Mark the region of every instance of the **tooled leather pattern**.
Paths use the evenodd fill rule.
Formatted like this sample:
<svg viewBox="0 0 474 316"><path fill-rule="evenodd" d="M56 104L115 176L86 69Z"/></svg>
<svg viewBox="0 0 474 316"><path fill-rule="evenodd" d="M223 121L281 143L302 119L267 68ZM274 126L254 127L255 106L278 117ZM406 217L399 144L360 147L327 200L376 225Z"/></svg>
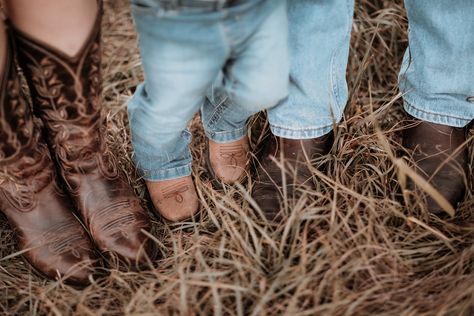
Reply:
<svg viewBox="0 0 474 316"><path fill-rule="evenodd" d="M81 259L81 247L87 250L87 244L86 242L87 238L77 222L71 221L70 219L57 223L41 234L34 242L38 242L39 246L47 246L49 253L55 255L61 255L67 253L72 255L78 259Z"/></svg>
<svg viewBox="0 0 474 316"><path fill-rule="evenodd" d="M118 200L111 204L97 211L92 214L90 221L99 230L110 236L120 237L121 236L127 236L127 227L130 225L136 224L136 216L133 211L140 207L139 203L137 199L121 199L123 200Z"/></svg>
<svg viewBox="0 0 474 316"><path fill-rule="evenodd" d="M104 137L104 118L101 109L100 40L99 26L95 28L95 33L85 45L78 55L72 58L42 44L40 45L21 35L19 41L20 45L27 49L21 49L20 57L25 66L25 72L28 76L36 112L42 119L48 132L48 140L57 160L60 164L64 178L72 191L76 189L75 174L87 174L99 172L102 177L111 180L118 178L118 173L113 162Z"/></svg>
<svg viewBox="0 0 474 316"><path fill-rule="evenodd" d="M246 149L245 151L244 147L240 144L236 145L225 145L221 146L220 151L220 156L228 162L228 165L233 166L239 166L239 162L245 164L245 161L247 157Z"/></svg>
<svg viewBox="0 0 474 316"><path fill-rule="evenodd" d="M37 120L33 118L28 100L22 91L21 84L11 52L8 56L0 94L0 197L0 208L5 212L13 210L24 212L32 211L37 205L37 194L54 179L54 171L51 164L50 155L46 144L40 141L41 135Z"/></svg>
<svg viewBox="0 0 474 316"><path fill-rule="evenodd" d="M109 150L104 137L105 118L101 110L101 83L100 64L101 60L100 39L100 18L98 18L89 40L75 57L70 57L43 43L39 43L25 36L19 36L18 42L22 49L19 55L27 76L35 106L35 110L41 118L48 132L47 138L59 164L61 173L78 208L91 231L98 231L113 235L121 231L125 235L125 226L132 224L132 215L136 225L146 227L143 212L133 192L121 178ZM84 181L98 181L105 192L120 192L119 195L96 192L93 204L88 201L87 193L80 191Z"/></svg>

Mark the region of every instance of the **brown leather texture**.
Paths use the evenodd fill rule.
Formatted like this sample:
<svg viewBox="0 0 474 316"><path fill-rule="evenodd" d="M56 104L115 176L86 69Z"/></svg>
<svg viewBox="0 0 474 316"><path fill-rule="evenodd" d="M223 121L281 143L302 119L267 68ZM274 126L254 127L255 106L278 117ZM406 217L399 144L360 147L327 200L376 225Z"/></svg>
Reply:
<svg viewBox="0 0 474 316"><path fill-rule="evenodd" d="M196 220L200 205L195 186L191 175L179 178L168 180L152 182L153 181L146 181L149 193L155 208L162 217L167 221L172 223L191 220Z"/></svg>
<svg viewBox="0 0 474 316"><path fill-rule="evenodd" d="M241 139L227 143L218 143L211 140L208 141L208 146L206 160L206 165L209 172L212 177L214 182L219 183L221 182L226 184L231 185L237 182L242 182L248 174L249 152L250 152L248 138L244 137Z"/></svg>
<svg viewBox="0 0 474 316"><path fill-rule="evenodd" d="M313 160L329 153L333 143L333 132L319 138L302 140L285 139L271 135L267 141L259 164L256 169L256 175L252 190L252 196L262 211L264 216L269 220L277 220L279 215L282 203L284 198L293 199L298 199L299 195L299 188L306 186L313 187L312 174L308 166L312 164ZM286 187L287 197L282 196L282 186L286 182Z"/></svg>
<svg viewBox="0 0 474 316"><path fill-rule="evenodd" d="M61 278L66 282L77 285L86 285L95 265L93 247L86 233L72 212L73 208L68 199L58 184L54 165L47 146L42 137L38 122L32 115L29 102L22 90L12 50L13 44L10 40L4 75L1 81L0 101L0 210L6 215L11 226L16 232L19 250L25 251L23 255L36 271L52 279Z"/></svg>
<svg viewBox="0 0 474 316"><path fill-rule="evenodd" d="M44 123L48 142L68 191L74 203L96 244L102 251L112 255L118 255L119 260L133 267L146 263L151 250L151 242L141 230L150 231L150 219L129 185L118 171L105 139L105 117L102 112L101 101L101 79L100 68L101 58L100 41L101 11L89 38L80 51L74 56L69 56L16 30L16 36L19 49L19 62L23 69L31 92L35 112Z"/></svg>
<svg viewBox="0 0 474 316"><path fill-rule="evenodd" d="M467 146L463 144L466 140L466 130L463 128L457 128L418 120L413 118L415 124L411 127L404 130L403 135L403 145L411 154L412 161L418 173L426 179L437 190L455 207L462 199L466 190L468 163L468 151ZM428 211L439 214L444 210L429 196L422 192L411 180L407 182L408 189L423 197L425 205Z"/></svg>

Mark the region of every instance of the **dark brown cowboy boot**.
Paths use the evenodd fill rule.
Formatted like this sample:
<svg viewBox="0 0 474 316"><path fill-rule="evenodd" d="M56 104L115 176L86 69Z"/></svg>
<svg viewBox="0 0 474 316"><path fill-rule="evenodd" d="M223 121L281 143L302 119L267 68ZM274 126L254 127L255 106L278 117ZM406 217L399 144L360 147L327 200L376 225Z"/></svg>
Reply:
<svg viewBox="0 0 474 316"><path fill-rule="evenodd" d="M72 213L73 208L67 197L58 186L55 168L46 144L42 139L41 132L30 111L30 105L22 91L12 52L8 51L4 73L1 80L0 101L0 210L4 212L16 234L20 251L24 251L23 255L36 271L50 278L64 278L65 282L80 286L89 284L89 276L93 270L95 261L90 240L79 222Z"/></svg>
<svg viewBox="0 0 474 316"><path fill-rule="evenodd" d="M263 153L263 157L256 171L256 176L252 191L252 196L259 206L266 218L270 220L275 220L280 212L281 206L284 199L282 187L285 179L286 186L287 198L298 198L297 188L302 186L313 187L312 174L308 166L314 159L329 153L333 143L333 132L318 138L303 140L295 140L282 138L271 135L265 148ZM283 172L280 166L284 166Z"/></svg>
<svg viewBox="0 0 474 316"><path fill-rule="evenodd" d="M463 198L466 188L467 179L467 146L463 145L466 140L466 130L463 128L457 128L414 119L417 124L405 130L403 134L403 146L407 149L412 152L412 157L416 170L455 207L459 201ZM443 212L442 208L431 198L416 188L413 182L409 180L407 188L423 196L427 210L433 213L439 213Z"/></svg>
<svg viewBox="0 0 474 316"><path fill-rule="evenodd" d="M77 54L71 57L16 30L16 38L19 48L19 61L23 68L31 93L35 110L44 123L47 133L47 140L60 168L61 175L76 206L94 241L101 250L109 254L116 254L121 261L133 267L146 263L152 247L151 240L141 231L149 231L151 223L146 211L141 207L138 199L129 185L118 171L106 144L105 118L101 110L101 82L100 65L101 59L100 40L101 12L99 12L95 25L88 40Z"/></svg>

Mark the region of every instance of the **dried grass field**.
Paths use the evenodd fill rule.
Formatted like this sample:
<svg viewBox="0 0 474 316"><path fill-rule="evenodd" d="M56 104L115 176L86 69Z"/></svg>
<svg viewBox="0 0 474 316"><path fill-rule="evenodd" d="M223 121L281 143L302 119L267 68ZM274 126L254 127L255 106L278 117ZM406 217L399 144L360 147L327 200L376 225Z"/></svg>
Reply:
<svg viewBox="0 0 474 316"><path fill-rule="evenodd" d="M252 181L221 191L213 190L204 167L204 135L198 119L190 126L195 138L192 147L196 159L194 171L203 211L200 221L182 226L165 225L154 215L154 238L162 255L151 270L144 272L121 272L112 268L83 291L52 281L46 281L34 275L16 252L14 234L0 214L0 314L15 315L342 315L474 315L474 198L469 192L453 218L438 218L427 214L417 204L407 205L397 197L406 172L397 162L395 154L400 151L400 134L405 116L401 106L401 97L397 89L397 74L407 41L406 35L407 23L401 0L357 0L354 20L348 77L350 97L343 122L339 125L332 153L316 162L325 166L326 172L314 171L318 189L304 194L298 202L287 201L285 219L279 224L268 223L250 208L249 193ZM131 148L126 113L126 102L143 75L127 0L110 0L106 2L103 29L104 106L108 112L108 138L117 159L146 206L150 207L142 181L137 178L130 158ZM267 128L262 115L251 122L253 146L258 147Z"/></svg>

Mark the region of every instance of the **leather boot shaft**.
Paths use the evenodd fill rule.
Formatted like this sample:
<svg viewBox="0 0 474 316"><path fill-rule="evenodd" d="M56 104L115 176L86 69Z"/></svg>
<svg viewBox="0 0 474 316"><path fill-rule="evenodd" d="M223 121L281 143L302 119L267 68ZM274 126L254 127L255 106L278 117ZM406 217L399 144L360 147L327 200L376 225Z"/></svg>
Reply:
<svg viewBox="0 0 474 316"><path fill-rule="evenodd" d="M100 70L101 56L101 18L102 12L98 12L94 26L87 41L75 56L69 56L55 48L32 38L18 31L16 33L17 42L20 49L19 61L24 70L32 95L34 110L44 123L48 142L59 167L60 173L67 186L67 190L95 242L100 249L108 254L115 255L128 266L145 263L151 247L150 242L141 230L150 231L150 220L131 188L117 169L116 161L108 148L105 137L105 117L102 110L101 99L102 87Z"/></svg>
<svg viewBox="0 0 474 316"><path fill-rule="evenodd" d="M66 278L66 282L82 286L89 282L88 277L92 272L95 261L90 240L80 224L73 215L73 209L66 196L58 184L54 165L47 146L43 139L38 119L32 115L27 97L22 90L21 83L14 60L13 41L9 39L6 65L1 82L0 101L0 209L7 217L16 234L19 250L26 250L22 256L33 266L35 271L50 278Z"/></svg>

